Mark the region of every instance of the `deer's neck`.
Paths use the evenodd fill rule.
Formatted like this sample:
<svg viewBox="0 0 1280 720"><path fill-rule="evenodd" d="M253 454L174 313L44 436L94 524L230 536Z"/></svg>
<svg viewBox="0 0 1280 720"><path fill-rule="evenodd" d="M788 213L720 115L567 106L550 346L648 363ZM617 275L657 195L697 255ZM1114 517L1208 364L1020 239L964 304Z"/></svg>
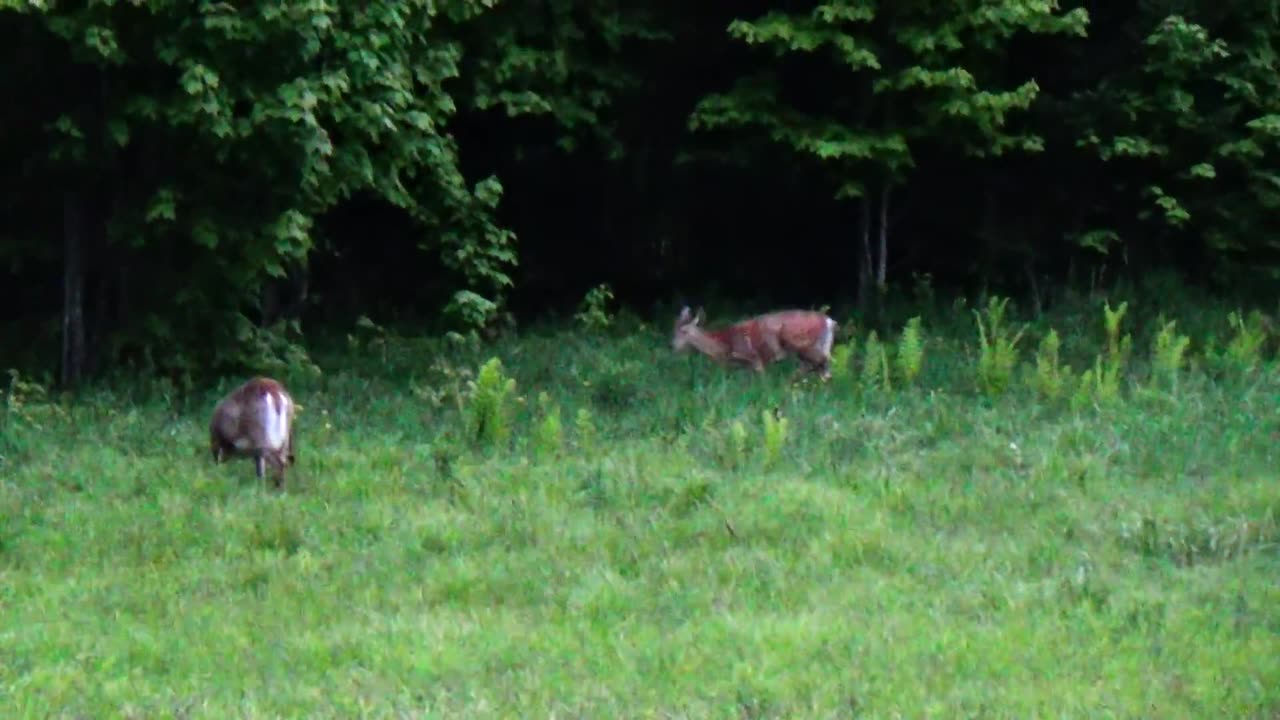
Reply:
<svg viewBox="0 0 1280 720"><path fill-rule="evenodd" d="M720 359L727 358L730 352L731 345L727 337L727 329L713 331L700 330L690 336L690 343L699 351L713 358Z"/></svg>

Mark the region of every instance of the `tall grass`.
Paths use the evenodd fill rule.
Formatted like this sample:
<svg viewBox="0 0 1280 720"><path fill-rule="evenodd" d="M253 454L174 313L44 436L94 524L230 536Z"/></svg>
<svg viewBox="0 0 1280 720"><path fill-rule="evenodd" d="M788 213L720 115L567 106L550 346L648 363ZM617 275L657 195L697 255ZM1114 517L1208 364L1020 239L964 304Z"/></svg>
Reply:
<svg viewBox="0 0 1280 720"><path fill-rule="evenodd" d="M11 376L0 408L0 703L7 717L403 717L1272 717L1280 712L1280 463L1280 373L1271 343L1236 342L1228 307L1176 318L1180 352L1152 365L1154 347L1170 348L1171 327L1132 303L1117 334L1133 333L1113 401L1102 402L1082 371L1108 367L1108 340L1101 302L1028 319L1005 306L1005 327L1023 329L1008 377L982 374L978 323L969 309L880 331L873 383L862 379L864 327L831 383L790 382L791 368L775 367L762 378L670 352L665 323L626 326L594 312L588 328L509 337L484 347L380 334L376 349L360 344L316 355L322 374L284 377L303 408L299 421L299 463L284 494L259 486L248 463L211 464L204 437L208 410L236 377L188 396L156 383L100 390L72 402Z"/></svg>

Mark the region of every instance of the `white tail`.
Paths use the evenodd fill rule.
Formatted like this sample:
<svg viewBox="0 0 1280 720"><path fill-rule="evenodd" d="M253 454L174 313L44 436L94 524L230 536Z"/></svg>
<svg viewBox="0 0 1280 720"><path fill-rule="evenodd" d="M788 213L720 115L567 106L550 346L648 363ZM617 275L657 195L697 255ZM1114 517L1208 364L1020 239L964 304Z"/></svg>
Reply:
<svg viewBox="0 0 1280 720"><path fill-rule="evenodd" d="M704 314L701 308L695 315L685 306L675 321L672 343L673 351L681 352L693 347L721 365L748 366L761 373L767 365L793 355L809 370L820 374L824 382L830 378L830 357L838 324L829 316L815 311L787 310L764 314L723 328L712 330L703 329Z"/></svg>
<svg viewBox="0 0 1280 720"><path fill-rule="evenodd" d="M256 477L264 478L267 464L272 465L275 485L283 488L286 467L296 462L293 424L296 408L292 399L281 383L270 378L259 377L248 381L223 398L215 408L210 425L210 437L211 449L215 462L221 463L227 456L246 456L254 458Z"/></svg>

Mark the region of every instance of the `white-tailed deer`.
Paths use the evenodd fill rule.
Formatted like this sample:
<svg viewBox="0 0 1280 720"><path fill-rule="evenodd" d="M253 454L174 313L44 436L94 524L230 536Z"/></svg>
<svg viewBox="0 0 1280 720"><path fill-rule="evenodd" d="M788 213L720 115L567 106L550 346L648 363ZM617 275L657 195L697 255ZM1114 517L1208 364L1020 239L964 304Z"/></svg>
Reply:
<svg viewBox="0 0 1280 720"><path fill-rule="evenodd" d="M256 475L260 479L264 478L267 464L272 467L274 484L278 488L284 487L286 467L295 463L295 450L293 420L296 412L294 401L280 382L270 378L258 377L248 381L234 390L220 401L215 408L210 425L211 452L216 463L222 463L226 457L253 457Z"/></svg>
<svg viewBox="0 0 1280 720"><path fill-rule="evenodd" d="M674 352L682 352L692 347L721 365L747 366L759 373L769 364L793 355L809 370L820 374L824 381L830 380L830 356L838 324L828 316L817 311L787 310L765 314L714 330L703 328L704 314L701 307L695 316L686 305L675 321L672 344Z"/></svg>

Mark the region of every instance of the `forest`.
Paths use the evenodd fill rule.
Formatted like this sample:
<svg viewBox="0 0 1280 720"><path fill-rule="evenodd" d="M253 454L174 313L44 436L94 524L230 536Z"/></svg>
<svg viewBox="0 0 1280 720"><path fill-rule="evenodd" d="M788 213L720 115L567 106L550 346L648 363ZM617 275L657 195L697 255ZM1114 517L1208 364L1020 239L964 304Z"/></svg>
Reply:
<svg viewBox="0 0 1280 720"><path fill-rule="evenodd" d="M247 10L228 2L6 2L0 32L10 60L4 82L0 307L7 332L0 362L68 383L114 371L192 378L250 368L306 348L306 335L348 327L359 316L429 332L466 332L567 316L593 287L607 286L618 306L666 323L680 303L721 301L737 314L781 305L857 307L859 317L926 280L943 293L1000 292L1041 308L1062 288L1137 283L1156 274L1264 306L1274 298L1280 123L1277 2L1058 3L1047 0L881 3L859 0L642 5L611 0L508 3L481 0L343 4L306 0Z"/></svg>

